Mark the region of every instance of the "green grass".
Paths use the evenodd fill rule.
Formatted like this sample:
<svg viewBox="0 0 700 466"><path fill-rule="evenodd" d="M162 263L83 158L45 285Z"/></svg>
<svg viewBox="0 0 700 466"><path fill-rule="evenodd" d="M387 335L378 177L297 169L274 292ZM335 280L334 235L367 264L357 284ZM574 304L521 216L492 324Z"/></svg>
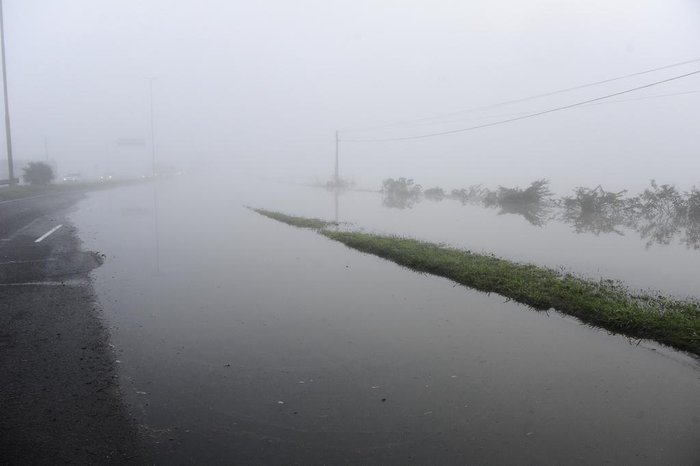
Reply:
<svg viewBox="0 0 700 466"><path fill-rule="evenodd" d="M692 300L682 300L656 295L633 295L622 285L608 280L594 281L530 264L516 263L490 255L480 254L407 238L356 232L325 230L332 222L284 215L279 213L255 209L258 213L291 225L318 229L321 234L354 249L381 257L416 271L445 277L465 286L489 293L495 293L539 310L553 309L574 316L591 325L637 339L650 339L700 356L700 303Z"/></svg>
<svg viewBox="0 0 700 466"><path fill-rule="evenodd" d="M314 229L319 230L330 226L337 225L333 222L329 222L314 218L308 218L296 216L292 216L277 212L267 210L263 209L251 208L250 209L262 215L281 222L294 226L302 228Z"/></svg>

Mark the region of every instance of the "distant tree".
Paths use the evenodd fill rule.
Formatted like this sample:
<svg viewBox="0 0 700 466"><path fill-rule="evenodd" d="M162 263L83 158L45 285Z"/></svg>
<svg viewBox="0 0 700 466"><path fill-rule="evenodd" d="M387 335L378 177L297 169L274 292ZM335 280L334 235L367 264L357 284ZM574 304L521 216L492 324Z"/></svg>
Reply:
<svg viewBox="0 0 700 466"><path fill-rule="evenodd" d="M693 187L692 191L688 195L688 215L690 220L694 222L700 222L700 189Z"/></svg>
<svg viewBox="0 0 700 466"><path fill-rule="evenodd" d="M540 203L552 195L548 188L548 180L544 179L532 182L527 189L499 187L498 198L498 203L502 206L505 204L519 204Z"/></svg>
<svg viewBox="0 0 700 466"><path fill-rule="evenodd" d="M544 179L532 182L528 188L522 189L517 187L513 188L500 187L497 193L488 193L484 200L484 205L489 206L493 206L498 205L501 209L500 214L516 214L521 215L530 223L537 226L542 226L547 222L550 212L549 205L552 202L547 202L552 194L548 188L548 181Z"/></svg>
<svg viewBox="0 0 700 466"><path fill-rule="evenodd" d="M472 185L466 188L457 189L453 189L450 194L450 197L457 200L464 205L468 203L477 203L484 202L486 197L489 192L488 189L484 188L479 185Z"/></svg>
<svg viewBox="0 0 700 466"><path fill-rule="evenodd" d="M395 180L391 178L383 180L382 192L384 197L383 201L384 205L393 208L409 208L420 199L422 188L420 184L415 184L413 179L407 179L402 177Z"/></svg>
<svg viewBox="0 0 700 466"><path fill-rule="evenodd" d="M653 244L668 245L681 230L686 222L688 210L688 200L672 185L664 184L659 186L654 180L650 181L651 186L631 201L631 207L636 214L633 226L643 239L647 239L647 248Z"/></svg>
<svg viewBox="0 0 700 466"><path fill-rule="evenodd" d="M22 170L24 171L23 178L25 182L31 185L45 185L50 183L54 178L53 170L51 166L43 162L31 162Z"/></svg>
<svg viewBox="0 0 700 466"><path fill-rule="evenodd" d="M625 205L625 201L623 197L626 191L614 192L605 191L600 185L593 189L579 187L575 189L575 197L563 197L563 206L568 210L576 211L583 215L610 214L624 209Z"/></svg>
<svg viewBox="0 0 700 466"><path fill-rule="evenodd" d="M624 235L619 227L624 225L631 210L627 208L629 202L623 197L627 191L614 192L606 191L600 185L593 189L578 186L575 190L575 196L562 198L562 204L564 209L561 220L572 224L577 233L591 232L596 235L613 232L619 235Z"/></svg>
<svg viewBox="0 0 700 466"><path fill-rule="evenodd" d="M424 193L425 198L434 201L441 201L445 198L445 193L443 189L439 187L436 187L425 190Z"/></svg>
<svg viewBox="0 0 700 466"><path fill-rule="evenodd" d="M658 185L654 180L650 180L651 187L646 189L639 197L639 202L638 206L646 219L654 219L661 216L668 217L684 217L687 211L687 204L681 193L677 190L675 186L666 184Z"/></svg>

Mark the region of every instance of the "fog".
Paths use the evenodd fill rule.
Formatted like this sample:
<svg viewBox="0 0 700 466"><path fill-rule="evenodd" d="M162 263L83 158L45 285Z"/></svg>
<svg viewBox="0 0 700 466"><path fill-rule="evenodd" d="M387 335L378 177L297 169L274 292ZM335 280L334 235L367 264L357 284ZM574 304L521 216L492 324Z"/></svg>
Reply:
<svg viewBox="0 0 700 466"><path fill-rule="evenodd" d="M697 464L700 457L700 343L700 156L700 3L695 0L506 0L202 1L166 0L6 0L2 2L13 156L18 177L32 160L48 162L58 175L54 183L26 175L20 186L7 186L5 143L0 147L0 368L10 368L0 390L0 405L9 407L0 422L11 463L274 464Z"/></svg>
<svg viewBox="0 0 700 466"><path fill-rule="evenodd" d="M469 109L594 82L697 58L700 29L700 5L692 0L486 2L428 1L266 1L262 2L182 1L7 0L4 5L8 78L15 159L44 160L47 152L61 174L78 171L89 177L122 170L134 176L150 172L149 79L153 77L153 98L157 163L199 173L202 178L221 170L295 182L329 179L333 171L336 129L341 131L340 158L341 176L377 190L383 178L403 176L449 188L478 183L490 186L526 184L534 179L549 178L554 191L565 192L574 186L602 184L612 190L641 188L652 178L687 189L698 181L697 133L699 94L700 74L590 105L483 129L437 137L393 142L353 142L349 140L413 136L468 127L600 97L700 69L698 62L588 88L473 113ZM141 147L119 144L125 139L143 139Z"/></svg>

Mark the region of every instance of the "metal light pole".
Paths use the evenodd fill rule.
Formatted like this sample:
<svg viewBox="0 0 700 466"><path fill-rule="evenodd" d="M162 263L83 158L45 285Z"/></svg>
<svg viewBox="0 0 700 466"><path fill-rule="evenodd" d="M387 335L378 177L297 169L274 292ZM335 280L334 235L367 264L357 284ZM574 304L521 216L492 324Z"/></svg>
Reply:
<svg viewBox="0 0 700 466"><path fill-rule="evenodd" d="M7 82L5 56L4 33L3 10L2 0L0 0L0 48L2 68L2 74L4 98L5 125L7 149L8 173L9 183L11 186L15 184L11 138L11 131L9 107L8 97Z"/></svg>

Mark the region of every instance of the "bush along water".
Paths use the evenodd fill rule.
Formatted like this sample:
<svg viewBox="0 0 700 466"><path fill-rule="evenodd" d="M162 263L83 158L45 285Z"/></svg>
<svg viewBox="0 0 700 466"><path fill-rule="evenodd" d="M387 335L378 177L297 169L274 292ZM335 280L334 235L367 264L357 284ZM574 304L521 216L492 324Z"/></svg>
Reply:
<svg viewBox="0 0 700 466"><path fill-rule="evenodd" d="M384 180L382 189L383 203L387 207L405 209L412 207L424 198L436 202L448 199L457 201L464 205L475 205L498 210L500 215L512 214L521 216L532 225L541 226L553 220L569 224L576 233L609 234L624 235L626 231L633 231L646 241L647 248L653 245L666 245L676 241L691 249L700 249L700 189L693 187L690 192L681 192L675 186L666 184L659 185L653 179L643 192L636 196L628 197L626 191L607 191L600 185L594 188L580 187L575 188L572 195L556 198L550 192L548 179L535 180L527 188L499 186L495 191L479 185L452 189L449 193L441 187L435 187L422 191L421 186L410 179L403 178L391 179Z"/></svg>

